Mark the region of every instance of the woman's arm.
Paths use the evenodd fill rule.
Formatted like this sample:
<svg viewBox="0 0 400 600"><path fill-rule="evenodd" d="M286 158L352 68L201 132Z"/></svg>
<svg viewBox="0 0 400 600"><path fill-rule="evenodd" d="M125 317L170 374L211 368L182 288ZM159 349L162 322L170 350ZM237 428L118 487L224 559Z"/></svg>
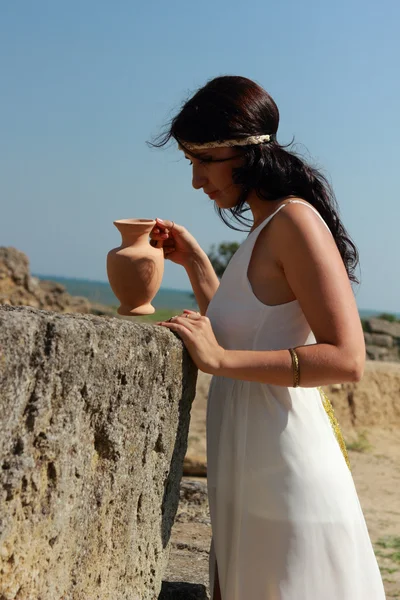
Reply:
<svg viewBox="0 0 400 600"><path fill-rule="evenodd" d="M320 219L311 209L299 204L286 207L277 214L271 224L269 233L272 247L276 249L276 259L301 307L316 339L316 344L296 347L300 368L300 387L311 387L339 382L359 381L363 373L365 361L365 348L364 337L354 296L344 265L334 239ZM224 351L214 374L242 380L256 381L285 386L293 386L293 368L290 354L287 349L275 351Z"/></svg>
<svg viewBox="0 0 400 600"><path fill-rule="evenodd" d="M199 247L196 251L194 251L185 263L184 266L189 277L192 288L195 295L198 306L202 315L205 315L209 303L219 286L219 280L206 253Z"/></svg>
<svg viewBox="0 0 400 600"><path fill-rule="evenodd" d="M212 374L240 380L254 381L287 387L293 387L293 369L291 356L288 350L268 351L237 351L225 350L224 356L219 367L214 370ZM315 387L332 383L339 383L359 381L363 373L363 366L350 357L348 363L343 357L340 350L333 345L325 344L315 344L306 346L296 347L300 368L300 378L299 383L300 387Z"/></svg>

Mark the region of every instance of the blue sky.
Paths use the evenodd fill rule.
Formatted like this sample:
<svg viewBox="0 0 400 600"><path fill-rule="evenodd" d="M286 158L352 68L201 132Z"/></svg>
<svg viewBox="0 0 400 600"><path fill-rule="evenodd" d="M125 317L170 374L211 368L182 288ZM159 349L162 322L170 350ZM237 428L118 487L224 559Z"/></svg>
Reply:
<svg viewBox="0 0 400 600"><path fill-rule="evenodd" d="M395 172L399 161L399 41L400 3L396 0L338 0L329 3L319 0L269 2L256 0L245 3L232 0L189 2L151 2L87 0L66 2L17 0L0 2L0 61L1 83L0 122L0 245L13 245L28 254L33 272L106 281L105 258L108 250L119 244L119 234L111 222L118 218L169 218L186 226L207 252L212 243L243 240L246 235L229 230L215 215L211 202L201 191L192 190L190 167L173 145L167 150L149 149L146 144L178 110L185 99L208 80L223 73L251 77L268 90L279 106L281 118L278 140L286 144L294 136L300 150L329 176L336 193L344 223L361 255L361 285L355 289L358 307L400 312L399 240L400 210ZM189 282L183 268L167 263L162 287L189 289Z"/></svg>

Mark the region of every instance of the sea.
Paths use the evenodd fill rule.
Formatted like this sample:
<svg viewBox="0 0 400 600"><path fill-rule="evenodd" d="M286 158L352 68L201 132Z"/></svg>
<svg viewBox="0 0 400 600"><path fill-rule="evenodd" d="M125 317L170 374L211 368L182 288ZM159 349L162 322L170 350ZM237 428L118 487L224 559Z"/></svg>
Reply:
<svg viewBox="0 0 400 600"><path fill-rule="evenodd" d="M83 279L78 279L49 275L33 274L33 276L43 280L50 280L64 285L68 293L75 296L83 296L87 298L92 302L115 307L119 306L119 301L115 296L108 282L95 281ZM155 309L171 309L182 310L186 308L196 310L197 306L196 300L193 296L191 291L165 288L161 288L152 302Z"/></svg>
<svg viewBox="0 0 400 600"><path fill-rule="evenodd" d="M72 295L83 296L94 302L111 306L118 306L119 302L113 293L108 282L95 281L84 279L67 278L53 275L32 274L42 280L49 280L57 282L65 286L66 290ZM191 309L197 309L197 303L191 291L166 288L161 287L151 304L157 309L170 309L179 311L186 308ZM367 318L380 315L384 312L388 312L400 319L400 313L393 313L390 311L377 310L364 308L359 309L360 318Z"/></svg>

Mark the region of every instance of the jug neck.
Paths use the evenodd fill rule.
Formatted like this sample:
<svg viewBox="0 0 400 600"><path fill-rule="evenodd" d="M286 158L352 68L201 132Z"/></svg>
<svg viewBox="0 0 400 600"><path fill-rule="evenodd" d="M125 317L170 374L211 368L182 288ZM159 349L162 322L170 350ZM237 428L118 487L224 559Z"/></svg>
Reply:
<svg viewBox="0 0 400 600"><path fill-rule="evenodd" d="M145 219L127 219L123 220L113 221L120 233L122 238L122 242L121 246L124 247L129 246L135 243L147 241L150 233L155 224L155 220Z"/></svg>

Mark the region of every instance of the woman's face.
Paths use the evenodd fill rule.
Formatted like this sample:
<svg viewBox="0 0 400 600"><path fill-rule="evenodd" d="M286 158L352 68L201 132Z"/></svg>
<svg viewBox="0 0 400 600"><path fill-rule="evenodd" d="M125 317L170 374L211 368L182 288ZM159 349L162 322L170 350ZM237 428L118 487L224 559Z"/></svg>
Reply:
<svg viewBox="0 0 400 600"><path fill-rule="evenodd" d="M185 154L185 158L192 162L192 184L195 189L201 189L221 208L233 208L237 203L242 188L234 183L232 177L233 169L239 167L243 164L243 158L238 152L237 148L219 148L200 150L195 151L196 156L194 156L188 151L181 148Z"/></svg>

